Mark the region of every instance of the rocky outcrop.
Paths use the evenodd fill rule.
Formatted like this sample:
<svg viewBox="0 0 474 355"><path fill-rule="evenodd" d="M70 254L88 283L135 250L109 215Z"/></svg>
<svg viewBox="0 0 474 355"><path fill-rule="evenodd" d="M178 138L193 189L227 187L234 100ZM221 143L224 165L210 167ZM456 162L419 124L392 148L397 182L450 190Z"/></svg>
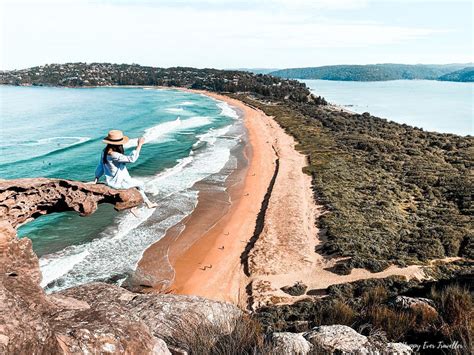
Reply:
<svg viewBox="0 0 474 355"><path fill-rule="evenodd" d="M101 283L94 283L72 288L61 292L47 295L40 286L41 276L38 259L32 249L31 241L26 238L18 239L14 227L43 214L60 211L74 210L84 215L94 212L98 203L114 203L117 209L121 209L134 206L141 202L140 194L134 189L117 191L102 185L91 185L63 180L39 179L0 181L0 354L21 354L25 353L40 354L87 353L170 354L163 338L173 338L179 322L184 322L196 317L202 324L211 323L218 326L222 323L228 324L228 320L240 315L240 311L232 305L189 296L165 295L147 295L135 294L117 286Z"/></svg>
<svg viewBox="0 0 474 355"><path fill-rule="evenodd" d="M354 353L369 348L370 344L366 336L360 334L350 327L341 325L335 325L331 326L322 326L314 328L313 330L305 334L305 338L315 347L316 351L323 353L332 353L336 351Z"/></svg>
<svg viewBox="0 0 474 355"><path fill-rule="evenodd" d="M403 296L397 296L392 300L390 301L390 305L397 308L406 310L409 309L414 310L418 309L422 309L426 311L435 314L439 312L434 308L434 304L433 300L427 299L429 298Z"/></svg>
<svg viewBox="0 0 474 355"><path fill-rule="evenodd" d="M312 330L304 334L305 339L312 344L314 352L318 354L332 354L336 353L359 354L368 354L372 353L385 354L394 354L393 349L397 349L397 354L411 354L412 352L409 346L399 343L384 343L358 333L353 329L344 325L331 325L329 326L322 326L316 327Z"/></svg>
<svg viewBox="0 0 474 355"><path fill-rule="evenodd" d="M117 286L101 283L90 283L65 290L58 293L61 297L72 298L83 302L95 309L101 308L108 313L110 307L120 306L128 313L145 324L155 337L162 339L173 339L179 336L182 329L183 322L189 323L193 322L204 325L208 322L222 325L224 331L230 320L235 319L241 316L241 311L231 304L209 300L201 297L166 294L138 294ZM112 308L111 313L114 313Z"/></svg>
<svg viewBox="0 0 474 355"><path fill-rule="evenodd" d="M307 341L301 333L279 332L272 334L272 349L275 354L283 354L304 355L309 354L313 348L312 344Z"/></svg>
<svg viewBox="0 0 474 355"><path fill-rule="evenodd" d="M35 178L33 179L0 180L0 220L5 220L15 227L43 215L54 212L75 211L85 216L94 212L100 203L113 203L118 211L136 206L144 200L136 189L116 190L102 184L90 184L74 181L58 179Z"/></svg>
<svg viewBox="0 0 474 355"><path fill-rule="evenodd" d="M386 343L377 338L364 336L348 326L342 325L332 325L328 326L321 326L313 328L311 331L303 333L287 333L289 332L274 333L271 340L273 353L278 354L293 354L297 355L318 354L383 354L395 354L400 355L413 353L411 349L408 345L400 343Z"/></svg>

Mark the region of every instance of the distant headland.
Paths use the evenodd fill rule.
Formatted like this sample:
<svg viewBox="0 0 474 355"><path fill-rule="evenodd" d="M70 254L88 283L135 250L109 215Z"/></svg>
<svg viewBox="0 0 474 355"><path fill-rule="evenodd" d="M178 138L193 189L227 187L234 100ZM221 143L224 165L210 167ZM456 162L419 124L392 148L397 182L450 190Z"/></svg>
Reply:
<svg viewBox="0 0 474 355"><path fill-rule="evenodd" d="M466 63L462 64L428 65L419 64L415 65L399 64L382 64L360 65L336 65L313 67L282 69L270 72L268 73L274 76L291 79L315 79L345 81L377 81L400 80L434 80L464 82L474 82L474 68L473 63Z"/></svg>

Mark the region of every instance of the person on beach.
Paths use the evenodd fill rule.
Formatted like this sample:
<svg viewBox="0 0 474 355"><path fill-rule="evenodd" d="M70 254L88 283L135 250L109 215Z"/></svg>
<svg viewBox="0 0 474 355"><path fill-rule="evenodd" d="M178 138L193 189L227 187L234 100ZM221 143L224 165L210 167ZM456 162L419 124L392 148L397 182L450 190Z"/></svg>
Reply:
<svg viewBox="0 0 474 355"><path fill-rule="evenodd" d="M101 155L100 160L95 172L95 178L94 183L96 184L103 175L105 175L106 184L111 187L118 189L137 188L148 208L154 208L158 205L150 201L144 191L144 185L140 182L132 178L129 173L126 166L127 163L134 163L138 158L143 145L145 141L143 137L139 137L137 148L129 155L125 155L123 145L129 141L129 137L125 136L121 130L110 130L106 138L102 142L107 144ZM130 211L137 217L137 212L136 207Z"/></svg>

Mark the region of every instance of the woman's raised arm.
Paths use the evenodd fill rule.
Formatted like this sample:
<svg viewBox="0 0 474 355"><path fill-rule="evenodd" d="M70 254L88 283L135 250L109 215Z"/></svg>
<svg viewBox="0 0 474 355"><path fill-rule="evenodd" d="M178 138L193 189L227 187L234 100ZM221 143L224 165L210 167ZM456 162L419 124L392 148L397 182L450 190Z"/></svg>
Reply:
<svg viewBox="0 0 474 355"><path fill-rule="evenodd" d="M114 152L111 153L112 160L115 161L122 163L134 163L138 158L142 147L145 141L143 137L139 137L137 147L135 150L134 149L130 155L125 155L120 153Z"/></svg>

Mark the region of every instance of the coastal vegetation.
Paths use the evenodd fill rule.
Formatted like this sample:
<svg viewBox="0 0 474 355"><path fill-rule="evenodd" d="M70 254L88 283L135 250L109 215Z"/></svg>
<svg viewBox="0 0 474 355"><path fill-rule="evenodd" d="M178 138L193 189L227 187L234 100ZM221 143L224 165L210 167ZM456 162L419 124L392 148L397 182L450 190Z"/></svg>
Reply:
<svg viewBox="0 0 474 355"><path fill-rule="evenodd" d="M303 83L265 75L208 69L178 68L164 69L131 65L94 64L78 63L38 67L19 71L1 72L0 83L14 85L98 86L113 85L150 85L177 86L221 92L238 99L272 116L298 143L297 148L308 157L308 165L305 170L312 178L315 199L326 209L318 221L324 244L318 252L329 258L345 257L330 271L347 275L354 268L365 268L373 272L382 271L392 264L403 266L411 264L423 265L425 273L433 278L430 282L407 281L402 277L366 280L329 286L326 298L314 297L302 286L303 299L291 305L272 305L256 309L257 320L245 317L232 326L232 332L223 335L222 328L202 328L185 319L181 339L185 342L176 346L212 353L210 347L218 346L220 353L235 350L245 353L263 352L267 345L263 340L263 334L278 331L302 332L316 326L335 324L347 325L372 338L419 343L425 341L458 342L464 350L472 348L473 310L472 278L474 249L472 190L473 186L473 137L427 132L418 128L385 120L366 113L361 115L346 112L327 105L324 98L312 95Z"/></svg>
<svg viewBox="0 0 474 355"><path fill-rule="evenodd" d="M468 68L469 64L428 65L384 64L374 64L372 65L338 65L315 67L284 69L270 72L271 75L283 78L296 79L317 79L328 80L351 81L375 81L398 80L411 80L415 79L457 81L474 81L474 76L463 73L459 75L455 72L462 69L468 72L472 71L472 67Z"/></svg>
<svg viewBox="0 0 474 355"><path fill-rule="evenodd" d="M343 285L335 285L330 288L328 297L317 300L303 300L295 304L276 307L266 307L259 309L258 316L266 331L283 331L302 332L317 326L337 324L347 325L357 330L363 335L382 338L384 342L391 341L402 341L412 344L458 344L456 348L450 349L452 354L465 354L471 349L474 323L473 307L474 303L473 293L466 286L455 283L444 284L439 286L431 284L422 288L397 277L393 277L386 280L366 280ZM409 293L415 291L421 297L399 296L400 292ZM431 353L443 353L443 349L433 349Z"/></svg>
<svg viewBox="0 0 474 355"><path fill-rule="evenodd" d="M335 266L334 272L348 274L353 267L366 268L374 272L382 271L391 264L403 265L425 263L430 260L448 257L473 257L472 204L473 179L471 174L474 138L448 134L440 134L381 119L366 113L360 115L302 103L270 104L239 94L239 99L261 109L268 115L273 116L278 123L299 142L298 149L308 156L309 164L306 170L313 178L315 198L328 209L319 220L319 227L324 230L327 240L321 252L327 255L351 257Z"/></svg>
<svg viewBox="0 0 474 355"><path fill-rule="evenodd" d="M438 80L443 81L447 81L468 82L474 82L474 67L468 67L460 70L456 71L443 75L442 76L438 78Z"/></svg>

